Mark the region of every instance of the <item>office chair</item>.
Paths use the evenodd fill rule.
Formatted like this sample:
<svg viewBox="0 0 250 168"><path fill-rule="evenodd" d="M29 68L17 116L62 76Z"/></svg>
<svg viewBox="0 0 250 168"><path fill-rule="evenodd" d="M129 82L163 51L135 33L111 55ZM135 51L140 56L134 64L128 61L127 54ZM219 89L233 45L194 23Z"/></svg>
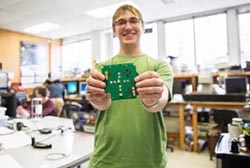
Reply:
<svg viewBox="0 0 250 168"><path fill-rule="evenodd" d="M232 123L232 119L238 117L238 113L237 112L233 110L221 109L216 109L214 110L213 111L213 116L214 120L217 125L215 128L217 128L219 131L224 132L228 132L227 125L230 123Z"/></svg>
<svg viewBox="0 0 250 168"><path fill-rule="evenodd" d="M72 103L65 103L63 106L61 114L61 117L68 118L72 118L74 113L74 112L78 112L81 111L82 106L78 103L74 102L70 102Z"/></svg>
<svg viewBox="0 0 250 168"><path fill-rule="evenodd" d="M232 118L238 117L238 116L237 112L233 110L221 109L214 109L213 112L213 118L215 122L217 125L209 132L207 136L208 140L208 145L210 156L210 160L212 160L212 158L215 154L215 147L219 138L220 134L220 133L224 132L228 132L228 130L227 125L232 122Z"/></svg>
<svg viewBox="0 0 250 168"><path fill-rule="evenodd" d="M171 149L170 150L172 153L174 151L174 147L173 147L169 145L169 141L167 141L166 151L167 149Z"/></svg>
<svg viewBox="0 0 250 168"><path fill-rule="evenodd" d="M94 107L90 104L86 98L86 97L84 94L82 97L81 104L82 108L81 106L81 111L88 112L90 112L95 111Z"/></svg>

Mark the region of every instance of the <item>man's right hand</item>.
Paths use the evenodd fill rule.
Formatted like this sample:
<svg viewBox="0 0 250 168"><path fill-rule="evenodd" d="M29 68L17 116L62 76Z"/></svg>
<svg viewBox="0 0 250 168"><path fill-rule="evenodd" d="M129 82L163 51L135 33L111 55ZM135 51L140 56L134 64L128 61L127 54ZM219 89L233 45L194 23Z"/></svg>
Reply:
<svg viewBox="0 0 250 168"><path fill-rule="evenodd" d="M110 106L111 102L111 98L110 94L105 93L105 89L106 85L104 81L105 80L105 76L101 73L95 69L90 72L90 75L86 81L87 82L86 97L89 102L96 108L99 110L104 110L108 108Z"/></svg>

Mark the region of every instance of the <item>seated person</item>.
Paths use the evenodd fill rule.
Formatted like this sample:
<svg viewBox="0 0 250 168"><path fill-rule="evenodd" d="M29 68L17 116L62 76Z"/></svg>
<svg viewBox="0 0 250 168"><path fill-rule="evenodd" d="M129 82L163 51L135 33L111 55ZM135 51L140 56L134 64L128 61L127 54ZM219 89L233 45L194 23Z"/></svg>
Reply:
<svg viewBox="0 0 250 168"><path fill-rule="evenodd" d="M56 116L56 111L57 111L55 103L48 97L48 93L47 88L43 87L36 87L34 90L34 96L38 98L42 98L42 104L43 112L43 116L47 116L49 115ZM24 117L30 117L30 113L31 109L26 110L23 106L19 105L17 108L17 115Z"/></svg>
<svg viewBox="0 0 250 168"><path fill-rule="evenodd" d="M57 116L60 116L61 114L62 108L64 104L64 97L66 93L66 90L62 82L58 79L57 79L53 81L46 80L43 85L47 87L49 91L49 97L53 100L56 105L57 109Z"/></svg>

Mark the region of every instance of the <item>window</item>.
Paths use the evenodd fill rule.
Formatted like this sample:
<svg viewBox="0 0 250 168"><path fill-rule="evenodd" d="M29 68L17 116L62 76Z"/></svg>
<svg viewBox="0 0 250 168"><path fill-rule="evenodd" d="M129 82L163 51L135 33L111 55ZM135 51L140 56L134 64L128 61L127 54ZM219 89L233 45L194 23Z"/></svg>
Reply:
<svg viewBox="0 0 250 168"><path fill-rule="evenodd" d="M78 51L77 53L78 47L78 43L70 43L72 44L63 45L62 48L62 55L63 59L61 60L63 60L62 64L64 72L66 70L70 70L74 68L76 66L78 58L77 59L78 55L77 57Z"/></svg>
<svg viewBox="0 0 250 168"><path fill-rule="evenodd" d="M186 20L182 21L178 21L169 23L166 23L164 27L165 31L165 41L166 57L170 56L175 57L176 60L174 64L177 66L174 70L174 71L178 72L182 70L192 70L195 66L194 44L193 24L193 20Z"/></svg>
<svg viewBox="0 0 250 168"><path fill-rule="evenodd" d="M91 47L92 45L91 40L87 40L79 42L79 51L80 49L79 58L79 62L80 68L81 66L83 70L85 70L91 68L92 68L92 47Z"/></svg>
<svg viewBox="0 0 250 168"><path fill-rule="evenodd" d="M219 14L215 15L180 21L165 23L164 27L165 31L165 42L166 57L169 56L175 57L176 61L177 72L184 71L196 71L196 67L202 70L207 69L212 70L215 64L220 63L224 63L229 61L227 42L226 14Z"/></svg>
<svg viewBox="0 0 250 168"><path fill-rule="evenodd" d="M85 70L92 68L92 54L91 40L86 40L78 42L69 44L67 44L62 46L62 60L63 60L62 64L64 73L81 73ZM69 74L65 74L67 77L67 75L72 76Z"/></svg>
<svg viewBox="0 0 250 168"><path fill-rule="evenodd" d="M240 48L241 64L244 69L246 66L246 61L250 61L250 21L249 23L250 17L250 13L239 14L239 22L240 40Z"/></svg>
<svg viewBox="0 0 250 168"><path fill-rule="evenodd" d="M224 63L229 61L228 51L227 44L227 37L226 18L226 14L217 14L219 15L214 15L205 17L197 18L194 20L195 26L195 43L196 55L197 65L199 65L201 69L213 69L215 64L220 63Z"/></svg>

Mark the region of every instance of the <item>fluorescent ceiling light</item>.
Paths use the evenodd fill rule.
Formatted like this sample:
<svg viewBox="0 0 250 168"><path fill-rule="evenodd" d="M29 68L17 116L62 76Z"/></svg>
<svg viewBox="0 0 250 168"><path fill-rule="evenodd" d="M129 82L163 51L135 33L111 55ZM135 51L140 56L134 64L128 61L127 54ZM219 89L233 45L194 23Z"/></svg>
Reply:
<svg viewBox="0 0 250 168"><path fill-rule="evenodd" d="M127 4L136 5L131 1L122 1L124 2L120 2L109 6L104 7L91 10L88 11L84 14L86 14L93 17L98 18L106 18L112 16L115 11L118 7L122 5Z"/></svg>
<svg viewBox="0 0 250 168"><path fill-rule="evenodd" d="M45 23L40 24L30 27L24 29L25 32L29 33L33 33L35 34L49 31L61 28L58 24L54 24L49 22L45 22Z"/></svg>

